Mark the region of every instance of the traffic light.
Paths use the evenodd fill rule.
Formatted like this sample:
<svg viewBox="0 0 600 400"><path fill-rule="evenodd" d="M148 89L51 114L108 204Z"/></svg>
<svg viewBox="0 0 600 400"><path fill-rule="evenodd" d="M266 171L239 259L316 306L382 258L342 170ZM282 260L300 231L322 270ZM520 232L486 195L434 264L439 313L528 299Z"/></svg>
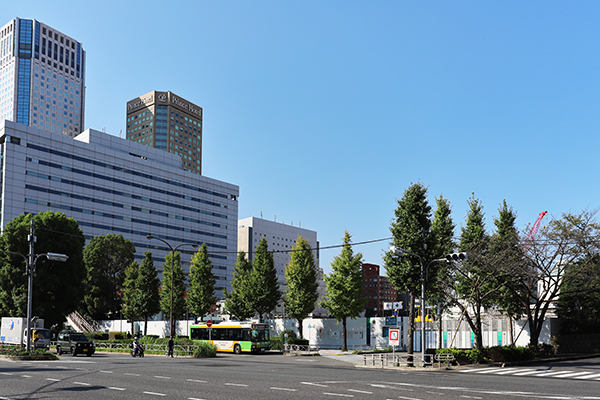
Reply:
<svg viewBox="0 0 600 400"><path fill-rule="evenodd" d="M468 257L466 252L462 252L460 253L455 253L449 254L446 256L446 260L449 262L454 261L462 261L467 259Z"/></svg>

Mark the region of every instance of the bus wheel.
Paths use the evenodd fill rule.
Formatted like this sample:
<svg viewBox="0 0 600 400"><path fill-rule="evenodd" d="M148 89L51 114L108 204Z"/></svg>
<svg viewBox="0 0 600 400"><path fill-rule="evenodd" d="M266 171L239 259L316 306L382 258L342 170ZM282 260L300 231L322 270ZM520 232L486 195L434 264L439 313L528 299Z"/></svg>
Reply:
<svg viewBox="0 0 600 400"><path fill-rule="evenodd" d="M235 354L241 354L241 348L239 344L235 344L237 345L234 345L234 349L233 349Z"/></svg>

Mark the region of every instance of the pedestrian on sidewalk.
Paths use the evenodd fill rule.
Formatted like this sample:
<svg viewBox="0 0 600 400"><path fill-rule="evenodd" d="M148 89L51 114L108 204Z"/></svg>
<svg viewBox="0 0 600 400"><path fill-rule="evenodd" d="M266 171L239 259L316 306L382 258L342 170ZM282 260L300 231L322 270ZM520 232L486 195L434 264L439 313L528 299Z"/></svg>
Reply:
<svg viewBox="0 0 600 400"><path fill-rule="evenodd" d="M170 338L168 342L168 350L167 357L173 357L173 353L174 345L173 337L171 335Z"/></svg>

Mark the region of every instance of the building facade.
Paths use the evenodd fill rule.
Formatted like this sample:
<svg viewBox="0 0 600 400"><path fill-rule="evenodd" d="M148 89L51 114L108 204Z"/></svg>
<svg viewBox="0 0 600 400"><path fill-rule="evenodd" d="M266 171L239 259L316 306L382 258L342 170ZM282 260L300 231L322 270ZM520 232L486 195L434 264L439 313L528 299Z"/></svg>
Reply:
<svg viewBox="0 0 600 400"><path fill-rule="evenodd" d="M401 297L388 280L386 276L380 275L380 266L375 264L363 263L362 265L363 277L363 288L362 297L366 298L367 300L365 307L366 316L384 316L384 303L390 303L402 301Z"/></svg>
<svg viewBox="0 0 600 400"><path fill-rule="evenodd" d="M34 19L26 19L14 18L0 29L0 121L7 120L72 137L83 131L84 127L85 93L85 53L81 43L69 36Z"/></svg>
<svg viewBox="0 0 600 400"><path fill-rule="evenodd" d="M165 92L153 91L127 102L127 122L126 139L132 141L175 154L181 157L181 165L183 169L201 175L202 149L202 120L203 112L202 108L180 97L169 91Z"/></svg>
<svg viewBox="0 0 600 400"><path fill-rule="evenodd" d="M133 242L136 248L136 261L141 262L146 251L152 251L156 268L162 271L165 255L171 250L159 240L147 240L147 234L163 239L174 247L182 243L207 244L216 280L216 295L222 298L222 289L229 289L237 254L238 186L181 170L180 156L90 129L73 138L7 121L0 121L1 227L22 213L38 213L50 210L61 212L77 220L88 241L97 235L120 234ZM181 247L183 269L187 271L194 249L190 246Z"/></svg>
<svg viewBox="0 0 600 400"><path fill-rule="evenodd" d="M325 293L325 286L322 279L323 271L319 265L319 243L317 239L317 232L303 228L254 217L250 217L238 220L238 251L243 251L247 254L249 261L253 260L256 248L263 237L267 240L269 251L273 251L274 264L277 271L278 280L281 292L285 292L286 286L285 267L289 264L291 256L291 250L296 244L299 235L306 239L313 250L314 261L318 271L319 295L319 300L313 314L317 316L326 315L327 311L317 306L319 301L321 301ZM281 304L275 310L275 315L283 315L285 311Z"/></svg>

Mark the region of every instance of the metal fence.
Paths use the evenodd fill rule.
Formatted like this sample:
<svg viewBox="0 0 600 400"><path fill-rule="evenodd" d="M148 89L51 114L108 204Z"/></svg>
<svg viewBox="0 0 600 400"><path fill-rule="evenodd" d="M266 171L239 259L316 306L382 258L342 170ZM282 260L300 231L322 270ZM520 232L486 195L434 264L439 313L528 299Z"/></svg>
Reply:
<svg viewBox="0 0 600 400"><path fill-rule="evenodd" d="M404 353L381 353L377 354L363 354L364 366L374 366L383 368L386 367L396 367L411 366L422 367L433 366L433 358L431 354L426 354L424 358L421 354L408 355Z"/></svg>

